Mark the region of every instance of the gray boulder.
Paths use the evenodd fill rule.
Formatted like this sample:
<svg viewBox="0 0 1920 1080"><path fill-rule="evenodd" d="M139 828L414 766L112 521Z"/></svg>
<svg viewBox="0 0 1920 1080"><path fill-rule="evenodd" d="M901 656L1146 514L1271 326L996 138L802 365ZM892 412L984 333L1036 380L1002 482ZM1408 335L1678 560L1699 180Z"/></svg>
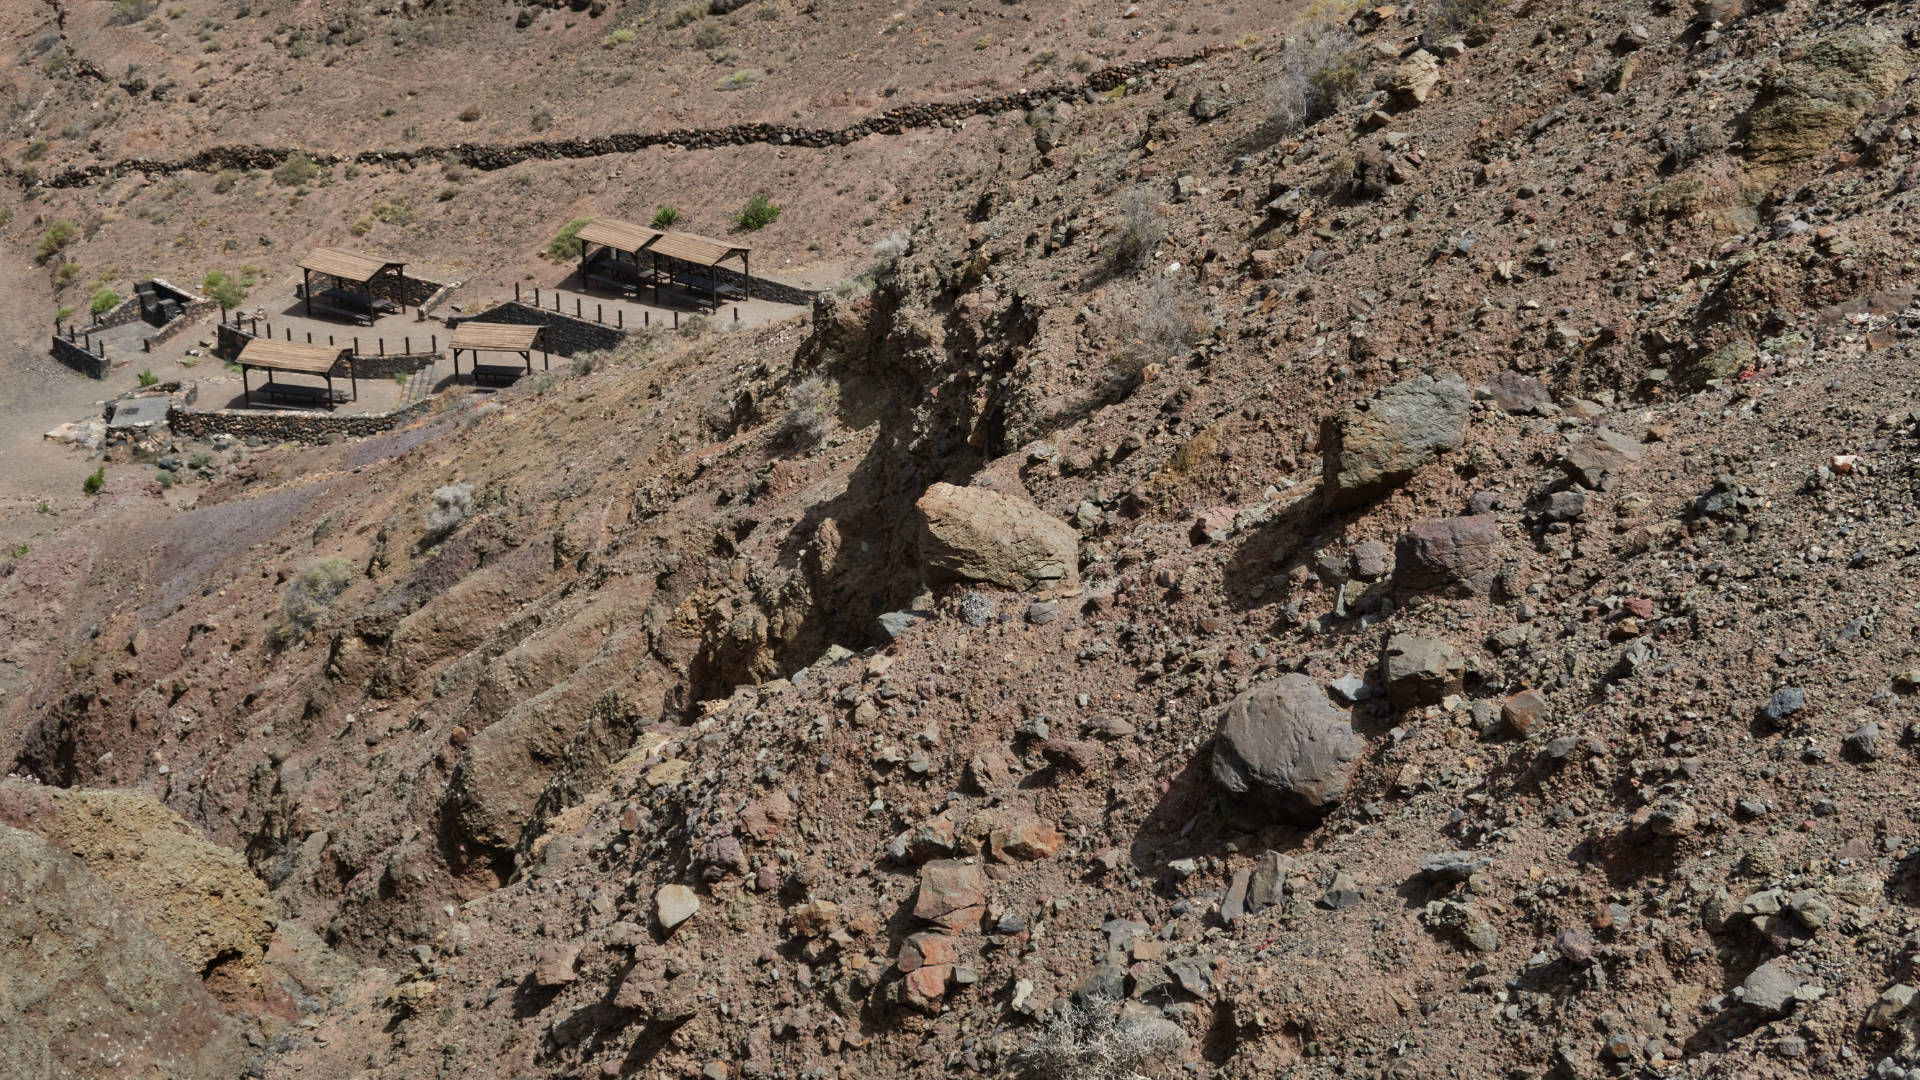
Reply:
<svg viewBox="0 0 1920 1080"><path fill-rule="evenodd" d="M1455 373L1445 372L1438 379L1426 375L1381 391L1370 398L1345 407L1324 420L1321 439L1324 458L1323 495L1327 510L1340 511L1360 506L1410 479L1416 471L1464 441L1471 404L1471 392Z"/></svg>
<svg viewBox="0 0 1920 1080"><path fill-rule="evenodd" d="M1240 694L1226 708L1212 754L1211 769L1228 816L1241 827L1252 829L1275 823L1313 825L1341 800L1353 763L1363 748L1363 741L1353 731L1347 714L1333 705L1315 682L1301 674L1288 674Z"/></svg>
<svg viewBox="0 0 1920 1080"><path fill-rule="evenodd" d="M1458 597L1484 596L1490 591L1501 560L1500 534L1496 518L1488 514L1419 522L1397 541L1393 585L1400 593L1437 593Z"/></svg>

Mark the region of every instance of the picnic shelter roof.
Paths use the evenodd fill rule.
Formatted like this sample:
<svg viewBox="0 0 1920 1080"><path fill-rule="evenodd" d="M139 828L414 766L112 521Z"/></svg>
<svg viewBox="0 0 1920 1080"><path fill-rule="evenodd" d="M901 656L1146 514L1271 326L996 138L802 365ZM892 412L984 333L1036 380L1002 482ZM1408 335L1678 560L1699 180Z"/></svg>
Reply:
<svg viewBox="0 0 1920 1080"><path fill-rule="evenodd" d="M726 242L688 233L670 232L662 235L649 246L649 251L685 262L703 266L712 266L736 254L743 255L751 251L749 247L733 245Z"/></svg>
<svg viewBox="0 0 1920 1080"><path fill-rule="evenodd" d="M450 347L457 350L494 350L523 352L536 347L543 328L537 325L526 325L472 321L459 323L452 331Z"/></svg>
<svg viewBox="0 0 1920 1080"><path fill-rule="evenodd" d="M616 250L637 253L662 236L660 231L624 221L608 218L596 218L580 229L576 236L583 244L590 243L599 244Z"/></svg>
<svg viewBox="0 0 1920 1080"><path fill-rule="evenodd" d="M241 366L270 370L317 375L335 374L335 367L350 354L350 348L300 344L253 339L244 346L238 358Z"/></svg>
<svg viewBox="0 0 1920 1080"><path fill-rule="evenodd" d="M348 282L365 283L389 268L398 270L404 267L404 262L388 260L378 256L332 248L317 248L307 254L299 263L300 268Z"/></svg>

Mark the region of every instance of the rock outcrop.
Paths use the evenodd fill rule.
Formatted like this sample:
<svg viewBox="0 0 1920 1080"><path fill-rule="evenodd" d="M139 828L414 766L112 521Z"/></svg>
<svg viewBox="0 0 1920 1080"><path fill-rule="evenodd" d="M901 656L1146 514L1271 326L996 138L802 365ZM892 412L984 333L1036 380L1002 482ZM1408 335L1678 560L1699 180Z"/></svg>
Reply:
<svg viewBox="0 0 1920 1080"><path fill-rule="evenodd" d="M235 1023L225 1015L185 961L167 946L164 923L147 924L118 900L116 888L79 861L35 834L0 823L0 997L0 1056L10 1077L167 1077L176 1080L228 1080L241 1074L249 1055Z"/></svg>
<svg viewBox="0 0 1920 1080"><path fill-rule="evenodd" d="M112 890L120 902L144 919L168 949L230 1007L255 1007L278 995L264 969L265 954L276 922L267 889L236 852L202 838L175 813L145 791L70 790L15 783L0 784L0 822L35 832L52 844L76 856Z"/></svg>

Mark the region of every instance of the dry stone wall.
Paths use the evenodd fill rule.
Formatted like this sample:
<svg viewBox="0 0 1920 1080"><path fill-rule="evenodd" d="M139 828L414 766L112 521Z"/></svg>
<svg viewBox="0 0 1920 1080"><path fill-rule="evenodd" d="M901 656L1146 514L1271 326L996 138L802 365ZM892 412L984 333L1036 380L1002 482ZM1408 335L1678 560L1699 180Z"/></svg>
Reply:
<svg viewBox="0 0 1920 1080"><path fill-rule="evenodd" d="M869 136L951 124L972 117L1036 108L1049 101L1089 90L1103 94L1140 77L1197 63L1223 50L1219 47L1184 56L1154 58L1101 68L1079 82L968 100L898 106L843 128L813 128L752 122L718 128L619 133L599 138L537 140L501 145L465 143L400 150L371 150L349 155L308 153L314 162L324 166L351 163L366 165L428 163L454 156L473 169L493 170L532 160L576 159L635 152L657 146L697 149L754 144L809 147L845 146ZM293 149L255 146L226 146L206 149L189 157L171 160L140 158L70 168L37 182L41 186L59 188L85 186L104 178L134 171L155 177L186 171L213 172L223 169L270 170L284 161Z"/></svg>
<svg viewBox="0 0 1920 1080"><path fill-rule="evenodd" d="M430 402L424 399L409 406L382 414L337 415L325 413L299 413L287 411L220 410L193 410L176 406L169 411L169 427L176 435L187 438L202 438L223 432L238 438L256 438L266 442L320 443L330 439L364 437L390 430L423 414Z"/></svg>

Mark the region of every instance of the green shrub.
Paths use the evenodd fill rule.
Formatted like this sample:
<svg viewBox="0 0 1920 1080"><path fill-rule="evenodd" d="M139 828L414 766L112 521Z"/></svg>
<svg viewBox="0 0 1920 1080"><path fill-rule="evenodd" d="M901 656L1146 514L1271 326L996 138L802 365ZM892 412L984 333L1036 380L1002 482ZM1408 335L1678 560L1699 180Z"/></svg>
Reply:
<svg viewBox="0 0 1920 1080"><path fill-rule="evenodd" d="M224 310L234 310L240 307L247 295L247 283L231 276L222 271L217 270L209 272L203 279L202 286L203 294L219 303Z"/></svg>
<svg viewBox="0 0 1920 1080"><path fill-rule="evenodd" d="M151 387L160 381L158 377L152 373L150 369L144 369L137 376L139 386L143 388Z"/></svg>
<svg viewBox="0 0 1920 1080"><path fill-rule="evenodd" d="M583 251L583 245L576 234L593 220L585 217L573 219L566 224L550 242L547 251L548 258L556 262L578 259Z"/></svg>
<svg viewBox="0 0 1920 1080"><path fill-rule="evenodd" d="M699 20L705 13L706 9L705 5L691 5L680 9L675 13L669 24L671 28L681 28Z"/></svg>
<svg viewBox="0 0 1920 1080"><path fill-rule="evenodd" d="M728 38L725 28L717 22L710 22L701 26L694 34L693 43L696 47L703 49L714 49L722 47L727 43Z"/></svg>
<svg viewBox="0 0 1920 1080"><path fill-rule="evenodd" d="M45 260L62 251L77 238L80 232L79 226L70 220L56 217L48 226L41 236L38 247L38 255L41 260Z"/></svg>
<svg viewBox="0 0 1920 1080"><path fill-rule="evenodd" d="M623 27L612 31L603 37L600 43L603 48L611 49L632 42L636 37L634 29Z"/></svg>
<svg viewBox="0 0 1920 1080"><path fill-rule="evenodd" d="M170 489L176 481L175 474L168 470L158 470L155 479L163 489Z"/></svg>
<svg viewBox="0 0 1920 1080"><path fill-rule="evenodd" d="M56 272L56 284L61 287L68 286L78 279L80 272L80 265L76 262L68 261L60 264Z"/></svg>
<svg viewBox="0 0 1920 1080"><path fill-rule="evenodd" d="M334 557L309 566L293 578L283 594L280 616L269 632L269 640L276 648L307 639L321 618L347 586L352 573L350 565L342 558Z"/></svg>
<svg viewBox="0 0 1920 1080"><path fill-rule="evenodd" d="M320 174L320 169L310 156L303 152L297 150L290 153L286 159L272 171L272 177L278 185L288 187L300 187L312 183Z"/></svg>
<svg viewBox="0 0 1920 1080"><path fill-rule="evenodd" d="M757 69L743 69L733 73L723 80L719 88L723 90L735 90L747 88L758 82L763 74Z"/></svg>
<svg viewBox="0 0 1920 1080"><path fill-rule="evenodd" d="M104 464L84 479L82 487L84 494L90 496L96 495L103 488L105 477Z"/></svg>
<svg viewBox="0 0 1920 1080"><path fill-rule="evenodd" d="M734 220L743 230L754 231L762 228L776 221L781 212L781 207L771 201L765 192L754 193Z"/></svg>
<svg viewBox="0 0 1920 1080"><path fill-rule="evenodd" d="M652 227L659 229L669 229L680 220L681 213L677 208L670 205L663 205L658 207L652 219Z"/></svg>
<svg viewBox="0 0 1920 1080"><path fill-rule="evenodd" d="M89 305L91 312L95 315L102 315L120 303L122 299L113 289L102 287L93 294Z"/></svg>
<svg viewBox="0 0 1920 1080"><path fill-rule="evenodd" d="M50 149L50 141L46 139L37 139L31 142L22 156L22 160L28 162L36 162L43 158Z"/></svg>

